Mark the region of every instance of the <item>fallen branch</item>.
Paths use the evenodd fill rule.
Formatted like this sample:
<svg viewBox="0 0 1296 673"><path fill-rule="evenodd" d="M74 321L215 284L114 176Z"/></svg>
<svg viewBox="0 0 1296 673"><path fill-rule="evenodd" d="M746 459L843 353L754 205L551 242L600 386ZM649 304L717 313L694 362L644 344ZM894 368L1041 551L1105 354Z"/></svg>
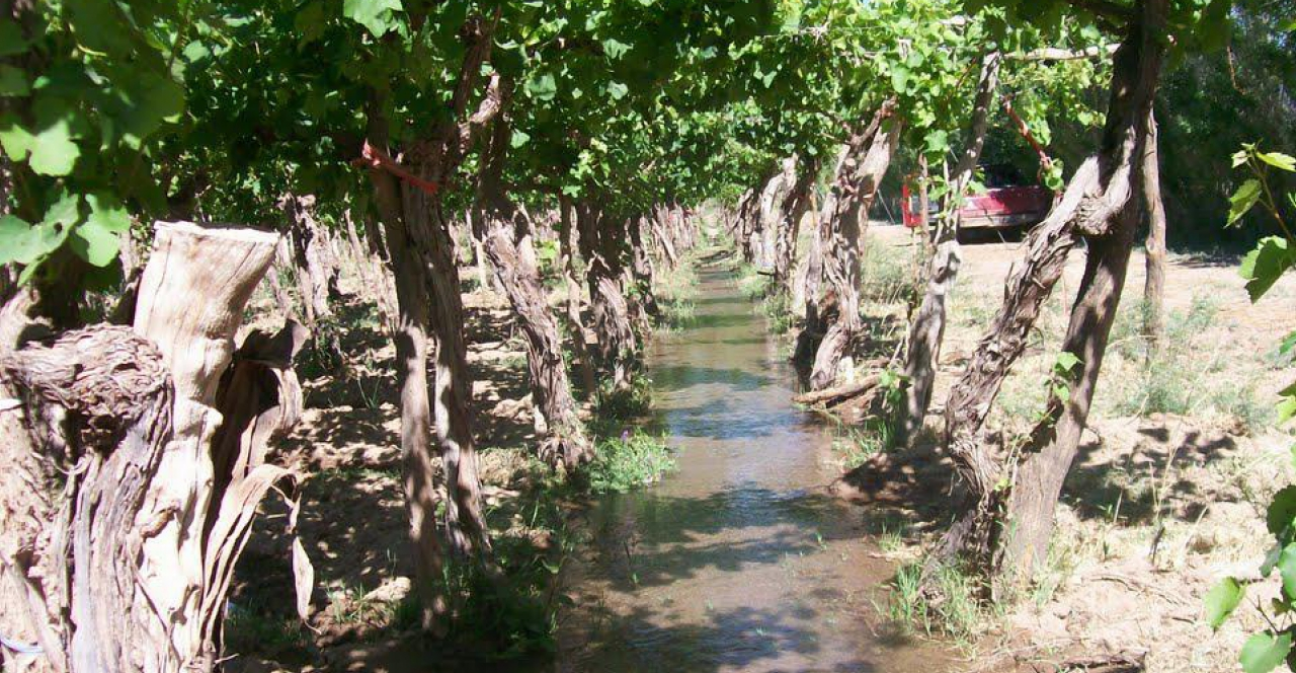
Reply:
<svg viewBox="0 0 1296 673"><path fill-rule="evenodd" d="M864 394L877 387L881 381L881 375L871 375L857 382L818 391L814 391L793 397L795 402L800 404L834 406Z"/></svg>

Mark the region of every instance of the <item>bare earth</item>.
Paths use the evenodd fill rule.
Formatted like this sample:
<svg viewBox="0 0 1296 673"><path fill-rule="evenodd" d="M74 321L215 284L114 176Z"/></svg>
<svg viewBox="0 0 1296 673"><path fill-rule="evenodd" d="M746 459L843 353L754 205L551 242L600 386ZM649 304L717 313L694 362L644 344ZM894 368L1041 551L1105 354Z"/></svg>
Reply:
<svg viewBox="0 0 1296 673"><path fill-rule="evenodd" d="M1255 577L1272 540L1264 526L1264 511L1273 492L1292 482L1292 435L1272 426L1275 393L1296 379L1291 358L1278 356L1278 343L1296 328L1296 282L1288 277L1257 305L1250 303L1237 272L1237 257L1170 254L1165 301L1168 329L1165 362L1150 379L1144 372L1138 331L1146 262L1140 251L1132 261L1117 326L1106 358L1090 424L1064 492L1048 575L1030 598L1009 614L988 621L986 635L968 650L968 670L1001 670L1015 663L1023 670L1055 670L1048 665L1071 656L1122 652L1145 653L1148 671L1238 671L1237 653L1246 637L1264 624L1254 609L1246 606L1217 634L1201 621L1203 595L1221 576ZM965 260L955 296L930 427L939 427L942 399L998 306L1006 274L1022 253L1020 242L964 245ZM1040 336L1006 383L988 425L1011 433L1025 431L1044 400L1044 382L1066 326L1067 308L1083 273L1083 251L1077 251L1041 319ZM910 251L911 237L899 227L875 227L872 244ZM1258 584L1251 594L1266 603L1273 582ZM916 553L914 545L897 555Z"/></svg>

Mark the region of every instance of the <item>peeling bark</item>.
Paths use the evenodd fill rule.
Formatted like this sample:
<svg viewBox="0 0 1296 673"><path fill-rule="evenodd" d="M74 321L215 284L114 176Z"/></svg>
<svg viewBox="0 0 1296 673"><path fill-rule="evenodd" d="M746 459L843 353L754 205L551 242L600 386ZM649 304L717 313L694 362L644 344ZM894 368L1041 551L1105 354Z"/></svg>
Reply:
<svg viewBox="0 0 1296 673"><path fill-rule="evenodd" d="M970 492L969 506L935 549L932 563L947 562L956 556L995 581L992 587L998 596L1013 590L1021 579L1027 578L1045 555L1060 487L1070 468L1085 423L1125 275L1139 207L1147 126L1164 53L1163 34L1168 0L1141 0L1125 41L1115 54L1111 97L1100 151L1079 167L1058 204L1027 240L1027 257L1008 282L1003 305L951 394L946 407L946 446ZM1064 348L1083 363L1067 380L1072 388L1065 402L1055 396L1049 402L1045 418L1021 452L994 448L979 437L984 420L1010 367L1022 353L1041 306L1061 276L1067 255L1080 237L1086 237L1090 249L1085 275L1073 310Z"/></svg>
<svg viewBox="0 0 1296 673"><path fill-rule="evenodd" d="M1146 245L1144 300L1144 334L1148 341L1148 358L1155 357L1164 334L1163 300L1166 259L1166 215L1162 199L1160 183L1158 136L1157 126L1154 116L1149 116L1147 136L1143 158L1143 194L1149 230Z"/></svg>
<svg viewBox="0 0 1296 673"><path fill-rule="evenodd" d="M373 166L369 173L396 284L399 323L394 335L402 403L402 445L406 499L416 560L416 585L423 599L422 628L441 636L449 603L442 590L442 560L436 520L437 504L443 504L449 547L458 558L471 558L488 565L491 548L482 511L481 488L470 413L472 384L467 364L463 309L455 252L440 196L455 168L461 163L478 131L498 113L501 104L498 74L493 76L478 110L467 117L467 106L492 45L494 23L474 16L467 21L463 32L468 43L451 103L449 119L436 127L429 138L412 143L405 159L410 167L408 173L423 184L438 187L430 194L421 185L403 180L381 166ZM368 144L388 154L388 121L383 117L380 92L375 92L369 108ZM431 449L433 432L444 476L440 484ZM435 354L432 384L429 390L426 366L430 348ZM446 496L443 503L438 496L438 487L444 488Z"/></svg>
<svg viewBox="0 0 1296 673"><path fill-rule="evenodd" d="M503 169L511 133L509 125L501 118L496 120L483 157L474 218L474 235L489 258L497 280L504 290L525 340L530 386L537 414L543 418L543 433L538 452L540 458L555 468L560 465L571 471L592 458L592 448L577 414L562 351L562 341L542 284L532 245L533 232L530 220L508 197L503 181Z"/></svg>
<svg viewBox="0 0 1296 673"><path fill-rule="evenodd" d="M55 339L27 343L10 328L29 315L20 296L4 307L5 345L0 350L0 378L7 393L19 393L23 407L0 414L6 450L26 449L12 466L22 471L18 481L0 480L0 507L7 515L0 541L6 580L24 597L29 625L51 668L58 671L156 672L211 671L218 666L220 628L230 581L261 498L277 483L295 475L264 462L266 442L292 425L300 411L300 391L289 362L303 339L291 326L285 340L251 336L236 353L232 340L247 300L273 260L277 235L250 230L201 227L186 223L158 223L153 251L142 277L133 328L101 325L63 333ZM70 469L58 479L41 468L66 461ZM57 432L45 421L54 409L62 420Z"/></svg>
<svg viewBox="0 0 1296 673"><path fill-rule="evenodd" d="M852 135L848 143L849 148L833 186L834 207L831 218L825 223L823 245L824 273L829 289L819 300L818 314L821 320L829 311L829 304L836 304L836 319L829 323L817 347L809 380L811 390L823 390L833 384L860 328L859 295L861 236L867 224L868 212L898 144L902 121L893 118L896 104L893 98L883 104L863 131Z"/></svg>
<svg viewBox="0 0 1296 673"><path fill-rule="evenodd" d="M560 246L561 266L568 295L566 304L567 322L586 395L593 395L597 387L595 378L594 353L585 336L585 327L582 315L582 292L577 272L575 252L578 245L578 233L573 225L575 217L573 205L565 198L561 198L559 202L560 214L558 234Z"/></svg>
<svg viewBox="0 0 1296 673"><path fill-rule="evenodd" d="M983 58L968 134L969 142L957 165L936 234L935 250L931 259L926 292L921 305L911 322L905 372L907 383L905 408L897 428L897 442L904 444L922 427L931 399L945 329L948 297L954 286L962 263L962 256L958 238L961 222L961 208L975 172L983 146L1002 57L998 52L989 52Z"/></svg>
<svg viewBox="0 0 1296 673"><path fill-rule="evenodd" d="M639 368L639 351L631 320L630 309L622 288L624 276L623 259L624 233L610 223L610 217L596 205L585 203L577 206L577 225L580 231L579 244L586 263L586 275L591 301L593 327L598 339L598 354L601 367L612 375L612 390L620 391L629 388L634 373Z"/></svg>
<svg viewBox="0 0 1296 673"><path fill-rule="evenodd" d="M339 295L337 287L339 268L327 232L315 215L315 196L286 194L278 201L287 216L293 263L302 299L306 324L314 329L319 321L332 319L333 313L329 297Z"/></svg>
<svg viewBox="0 0 1296 673"><path fill-rule="evenodd" d="M796 264L797 248L801 223L811 206L813 189L819 166L818 161L812 157L798 161L796 177L783 198L779 208L781 215L778 222L774 262L774 281L778 292L788 296L793 295L792 276Z"/></svg>

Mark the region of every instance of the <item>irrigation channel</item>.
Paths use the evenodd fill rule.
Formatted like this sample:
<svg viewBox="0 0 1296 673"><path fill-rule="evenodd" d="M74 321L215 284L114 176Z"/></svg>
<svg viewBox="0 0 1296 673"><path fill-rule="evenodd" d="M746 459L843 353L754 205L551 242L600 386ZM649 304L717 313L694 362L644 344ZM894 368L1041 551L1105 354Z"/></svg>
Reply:
<svg viewBox="0 0 1296 673"><path fill-rule="evenodd" d="M556 670L566 672L693 671L899 672L942 670L950 660L939 647L886 628L876 606L886 600L885 582L894 574L894 565L879 557L867 523L868 511L836 501L825 490L842 468L833 459L831 427L791 403L796 377L764 319L736 289L730 272L710 267L701 272L696 321L686 329L658 339L649 355L657 419L677 449L678 468L653 489L598 501L591 514L591 542L566 573L563 584L576 601L562 618Z"/></svg>

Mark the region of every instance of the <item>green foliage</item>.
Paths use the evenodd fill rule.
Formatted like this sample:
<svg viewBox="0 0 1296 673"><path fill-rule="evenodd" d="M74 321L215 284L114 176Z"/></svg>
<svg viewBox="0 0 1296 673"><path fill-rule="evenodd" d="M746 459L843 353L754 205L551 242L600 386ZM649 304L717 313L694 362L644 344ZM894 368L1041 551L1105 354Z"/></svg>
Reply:
<svg viewBox="0 0 1296 673"><path fill-rule="evenodd" d="M598 443L595 459L586 469L590 490L595 493L623 493L653 484L667 472L674 469L676 464L672 451L661 437L636 429L623 431L620 436L604 439Z"/></svg>
<svg viewBox="0 0 1296 673"><path fill-rule="evenodd" d="M19 10L19 20L0 22L0 49L11 61L0 67L0 93L7 101L0 119L0 146L12 165L11 213L0 222L0 263L21 265L20 284L29 282L48 266L47 280L67 280L71 292L82 286L80 270L62 279L76 258L94 268L111 267L118 254L118 236L130 229L131 215L148 216L163 207L165 194L156 177L168 167L156 156L166 135L176 130L185 110L184 67L174 62L175 52L184 42L197 1L176 3L153 0L132 3L130 9L109 0L70 0L60 3L35 3L31 9ZM112 272L86 275L101 282L112 277Z"/></svg>
<svg viewBox="0 0 1296 673"><path fill-rule="evenodd" d="M1289 667L1296 625L1292 617L1296 602L1296 487L1289 486L1277 492L1268 508L1265 524L1276 541L1261 568L1261 575L1267 578L1277 569L1281 587L1280 595L1272 603L1273 617L1258 603L1256 608L1264 615L1269 628L1250 637L1243 647L1239 658L1245 673L1266 673L1286 663ZM1252 301L1257 301L1294 265L1289 251L1296 243L1268 183L1269 169L1296 173L1296 160L1286 154L1261 152L1255 144L1247 144L1233 158L1234 167L1247 167L1252 178L1243 183L1233 200L1235 214L1231 213L1227 224L1232 225L1247 211L1259 203L1268 211L1283 236L1262 239L1255 250L1245 258L1241 271ZM1221 581L1206 597L1206 617L1212 628L1218 629L1240 602L1244 593L1242 581L1229 577ZM1296 383L1280 392L1279 417L1288 421L1296 407ZM1289 349L1294 340L1289 336L1283 343L1283 349ZM1296 460L1296 446L1292 456Z"/></svg>
<svg viewBox="0 0 1296 673"><path fill-rule="evenodd" d="M594 409L596 417L602 421L610 421L640 418L648 414L652 408L652 397L651 380L644 376L635 376L628 386L618 387L610 381L602 381L595 396Z"/></svg>
<svg viewBox="0 0 1296 673"><path fill-rule="evenodd" d="M996 616L979 598L979 584L974 577L953 566L941 566L935 569L929 585L924 585L923 563L901 565L891 583L891 592L883 612L891 622L907 632L919 627L926 635L941 634L952 638L961 646L970 647Z"/></svg>

